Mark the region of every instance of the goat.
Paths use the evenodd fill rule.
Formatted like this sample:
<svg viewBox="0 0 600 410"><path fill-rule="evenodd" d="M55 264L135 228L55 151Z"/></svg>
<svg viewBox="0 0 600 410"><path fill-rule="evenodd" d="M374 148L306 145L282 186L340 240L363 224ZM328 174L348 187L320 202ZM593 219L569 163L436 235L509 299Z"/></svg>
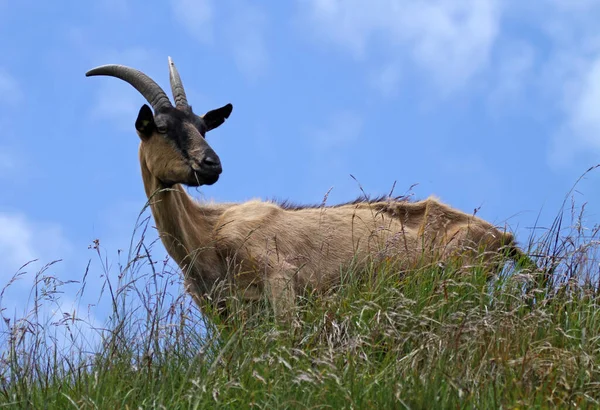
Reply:
<svg viewBox="0 0 600 410"><path fill-rule="evenodd" d="M335 206L301 207L256 200L237 204L199 203L189 196L182 185L193 187L215 184L222 171L221 160L205 139L206 133L220 126L230 115L233 108L230 103L200 116L195 114L188 102L180 76L173 62L169 56L170 82L174 100L174 106L159 85L141 71L121 65L104 65L88 71L85 76L105 75L118 78L135 87L153 108L143 104L134 125L140 138L139 157L144 187L160 237L168 253L177 262L183 273L186 288L202 311L210 301L223 300L215 294L220 284L239 293L243 301L255 301L266 295L278 316L289 308L297 295L307 291L325 292L340 282L340 270L353 263L364 264L369 257L383 251L399 261L399 269L406 269L419 263L433 263L459 256L463 262L497 263L497 256L506 253L516 259L525 255L515 246L513 235L477 217L452 208L433 197L417 202L396 199L362 200Z"/></svg>

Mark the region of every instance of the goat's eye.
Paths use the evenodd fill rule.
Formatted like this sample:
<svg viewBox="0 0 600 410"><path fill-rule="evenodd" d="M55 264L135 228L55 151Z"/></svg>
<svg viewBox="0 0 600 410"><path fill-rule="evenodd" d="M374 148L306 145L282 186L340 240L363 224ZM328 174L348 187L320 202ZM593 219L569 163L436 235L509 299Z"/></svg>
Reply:
<svg viewBox="0 0 600 410"><path fill-rule="evenodd" d="M167 131L167 127L162 125L157 127L157 131L162 134L165 134Z"/></svg>

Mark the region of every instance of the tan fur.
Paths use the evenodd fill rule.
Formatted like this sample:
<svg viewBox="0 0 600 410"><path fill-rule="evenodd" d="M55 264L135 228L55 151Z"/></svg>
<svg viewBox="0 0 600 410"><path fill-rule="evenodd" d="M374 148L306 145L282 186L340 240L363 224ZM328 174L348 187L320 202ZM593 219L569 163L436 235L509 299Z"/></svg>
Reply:
<svg viewBox="0 0 600 410"><path fill-rule="evenodd" d="M182 181L188 177L189 167L170 143L158 134L140 144L140 159L144 184L160 236L167 250L183 271L187 288L201 308L208 298L218 299L212 291L220 283L231 284L244 300L256 300L266 294L278 310L285 309L293 302L294 296L307 290L323 292L340 282L340 269L353 263L360 265L371 258L397 260L401 269L460 256L464 264L481 258L492 263L504 245L513 246L513 237L481 219L454 209L432 198L413 203L393 201L291 210L270 202L252 201L239 204L200 204L193 200L179 184L165 190L160 180Z"/></svg>

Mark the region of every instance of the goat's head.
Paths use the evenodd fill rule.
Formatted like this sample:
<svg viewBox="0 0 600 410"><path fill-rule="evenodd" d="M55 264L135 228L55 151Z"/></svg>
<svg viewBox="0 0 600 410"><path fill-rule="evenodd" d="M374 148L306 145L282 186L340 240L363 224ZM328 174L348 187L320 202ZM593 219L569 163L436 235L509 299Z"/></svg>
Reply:
<svg viewBox="0 0 600 410"><path fill-rule="evenodd" d="M217 181L222 171L220 159L205 139L205 133L221 125L230 116L233 106L229 104L200 116L194 114L189 104L178 71L169 56L170 80L175 106L173 106L166 94L157 83L143 73L135 69L120 65L106 65L95 68L87 72L86 76L106 75L115 77L125 81L137 89L153 108L154 112L146 105L141 106L135 126L141 141L140 154L144 159L151 174L162 182L167 187L177 183L182 183L190 186L211 185Z"/></svg>

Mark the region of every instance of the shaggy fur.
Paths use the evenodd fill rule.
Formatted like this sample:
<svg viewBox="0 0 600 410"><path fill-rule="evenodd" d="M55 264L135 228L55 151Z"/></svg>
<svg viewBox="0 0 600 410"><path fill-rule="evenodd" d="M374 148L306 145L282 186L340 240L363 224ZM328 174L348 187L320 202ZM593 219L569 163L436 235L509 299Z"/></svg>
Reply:
<svg viewBox="0 0 600 410"><path fill-rule="evenodd" d="M361 201L330 207L287 208L272 202L251 201L239 204L199 204L187 194L180 184L166 190L152 172L155 159L168 157L177 162L175 153L166 156L167 147L157 148L142 142L140 156L144 184L161 238L167 250L184 272L187 289L201 307L208 296L213 300L219 299L211 292L223 281L231 285L243 300L257 300L266 294L278 310L285 309L293 300L295 295L308 290L322 292L339 283L340 269L352 263L360 265L373 257L385 257L400 262L403 268L447 259L452 256L462 257L464 263L471 263L478 259L493 262L503 246L513 247L513 237L481 219L456 210L432 198L414 203L396 200L373 202ZM178 169L174 162L171 169Z"/></svg>
<svg viewBox="0 0 600 410"><path fill-rule="evenodd" d="M219 158L205 139L206 133L222 124L233 109L229 104L200 116L195 115L188 104L177 70L170 59L171 84L177 104L173 107L163 90L146 75L131 68L113 65L99 67L89 71L86 75L108 75L123 79L138 89L153 106L155 113L145 104L141 109L135 124L141 141L139 156L144 186L161 239L167 251L183 271L187 289L201 308L209 301L220 303L223 295L216 290L235 291L243 300L254 301L265 295L272 301L277 312L287 309L294 301L295 295L307 291L324 292L340 282L340 270L352 264L359 267L374 260L393 264L399 270L458 257L462 263L483 262L497 265L503 247L507 247L509 256L518 257L523 255L514 245L512 235L496 228L484 220L449 207L433 197L422 201L410 202L402 198L361 199L336 206L299 206L288 203L254 201L238 204L199 204L188 195L181 184L192 186L209 185L217 181L222 170Z"/></svg>

